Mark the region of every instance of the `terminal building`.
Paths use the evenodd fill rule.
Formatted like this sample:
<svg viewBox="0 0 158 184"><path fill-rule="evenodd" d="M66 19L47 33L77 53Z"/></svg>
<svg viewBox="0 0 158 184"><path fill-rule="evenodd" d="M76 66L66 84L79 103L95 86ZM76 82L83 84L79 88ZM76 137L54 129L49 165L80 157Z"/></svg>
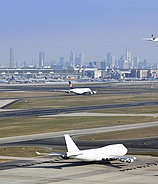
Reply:
<svg viewBox="0 0 158 184"><path fill-rule="evenodd" d="M91 80L110 79L118 79L116 80L128 78L139 79L151 78L156 79L158 78L158 70L156 69L119 69L113 70L115 69L110 69L100 70L96 68L81 68L61 69L41 68L29 68L25 69L19 68L11 68L5 69L7 68L1 68L0 71L0 79L15 78L35 79L39 78L58 79L78 79L87 79Z"/></svg>

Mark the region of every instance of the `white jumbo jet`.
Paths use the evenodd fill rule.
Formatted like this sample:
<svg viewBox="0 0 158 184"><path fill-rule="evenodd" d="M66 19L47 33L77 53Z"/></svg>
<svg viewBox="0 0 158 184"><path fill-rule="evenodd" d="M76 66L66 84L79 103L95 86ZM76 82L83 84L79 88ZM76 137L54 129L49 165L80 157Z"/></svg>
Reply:
<svg viewBox="0 0 158 184"><path fill-rule="evenodd" d="M73 93L79 95L90 94L90 95L98 93L96 92L98 91L93 91L89 88L74 88L72 83L71 82L70 80L69 82L69 90L64 90L64 92L69 93Z"/></svg>
<svg viewBox="0 0 158 184"><path fill-rule="evenodd" d="M150 38L141 38L144 40L156 42L158 42L158 36L156 39L153 34L152 34Z"/></svg>
<svg viewBox="0 0 158 184"><path fill-rule="evenodd" d="M107 163L110 161L114 160L118 160L122 162L124 162L124 161L129 163L133 162L137 159L136 157L132 157L126 156L125 155L127 152L127 148L122 144L116 144L105 146L100 148L84 150L80 150L69 135L70 134L66 134L64 135L65 139L67 148L67 152L66 154L54 153L43 154L43 155L56 156L60 156L65 159L71 158L80 160L88 162L93 161L101 162L103 163ZM39 155L41 155L41 153L37 152L35 152Z"/></svg>

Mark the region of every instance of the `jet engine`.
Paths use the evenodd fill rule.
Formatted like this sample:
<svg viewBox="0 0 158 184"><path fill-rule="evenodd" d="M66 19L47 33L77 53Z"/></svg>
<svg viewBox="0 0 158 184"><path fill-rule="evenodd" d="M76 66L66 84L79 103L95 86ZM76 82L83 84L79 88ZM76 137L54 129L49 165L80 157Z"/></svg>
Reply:
<svg viewBox="0 0 158 184"><path fill-rule="evenodd" d="M96 94L98 92L96 91L92 91L92 94Z"/></svg>

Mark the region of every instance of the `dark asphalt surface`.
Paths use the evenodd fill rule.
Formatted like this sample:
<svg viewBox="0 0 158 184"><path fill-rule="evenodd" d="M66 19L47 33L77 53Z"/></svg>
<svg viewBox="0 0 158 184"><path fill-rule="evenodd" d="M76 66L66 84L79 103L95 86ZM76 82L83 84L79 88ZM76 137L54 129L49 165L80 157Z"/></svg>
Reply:
<svg viewBox="0 0 158 184"><path fill-rule="evenodd" d="M142 149L144 151L148 152L152 150L154 151L158 151L158 137L145 138L141 139L125 140L98 140L100 141L94 140L77 140L77 137L74 136L73 139L79 147L81 149L85 149L98 148L106 145L113 144L121 143L125 145L128 149L129 147L131 151L133 148L134 150L138 149L138 150ZM48 147L54 149L65 150L66 148L64 137L54 137L56 138L51 138L37 139L25 141L16 142L0 144L0 147L21 146L31 146L44 147Z"/></svg>
<svg viewBox="0 0 158 184"><path fill-rule="evenodd" d="M82 83L74 84L74 87L87 87L92 89L93 90L98 90L96 91L100 94L137 94L147 92L152 93L157 91L158 84L152 84L151 80L150 82L146 82L136 83L133 84L129 82L123 83L116 83L116 85L111 85L114 83L107 82L109 83L104 82L104 83ZM48 85L43 84L35 85L4 85L0 85L0 92L15 91L15 92L20 91L31 91L35 93L40 90L40 91L45 92L55 92L57 89L57 91L64 90L68 89L68 84L66 83L62 84L54 84L56 83ZM152 87L151 89L151 85L154 85L153 89ZM136 88L136 86L139 86L139 89ZM65 94L65 96L69 95L70 94ZM64 95L61 92L62 96ZM120 85L121 87L121 88L119 87Z"/></svg>
<svg viewBox="0 0 158 184"><path fill-rule="evenodd" d="M0 112L0 117L12 117L29 116L38 116L51 115L55 115L61 113L69 113L78 112L82 112L90 110L106 109L113 108L123 108L134 107L147 106L151 106L158 105L158 101L154 102L145 102L129 103L115 104L97 105L87 106L83 106L68 108L62 108L50 109L52 108L46 109L41 109L43 108L38 109L34 109L18 110L6 111Z"/></svg>

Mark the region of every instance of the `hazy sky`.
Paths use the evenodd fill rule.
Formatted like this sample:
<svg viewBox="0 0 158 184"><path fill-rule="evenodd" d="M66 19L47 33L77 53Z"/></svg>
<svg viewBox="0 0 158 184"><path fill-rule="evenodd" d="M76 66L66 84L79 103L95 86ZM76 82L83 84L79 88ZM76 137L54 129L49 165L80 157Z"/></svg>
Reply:
<svg viewBox="0 0 158 184"><path fill-rule="evenodd" d="M59 61L59 56L64 56L65 60L68 60L71 50L77 53L84 52L86 61L96 60L100 61L106 58L106 55L109 51L118 57L125 53L126 48L132 52L132 56L139 56L142 60L145 59L152 62L158 62L158 43L148 42L141 39L143 37L150 37L151 33L158 37L158 0L76 0L0 0L0 62L8 62L9 58L9 51L12 45L16 61L24 61L31 63L32 58L35 58L37 63L38 58L38 54L41 50L45 52L45 56L48 61L54 60Z"/></svg>

